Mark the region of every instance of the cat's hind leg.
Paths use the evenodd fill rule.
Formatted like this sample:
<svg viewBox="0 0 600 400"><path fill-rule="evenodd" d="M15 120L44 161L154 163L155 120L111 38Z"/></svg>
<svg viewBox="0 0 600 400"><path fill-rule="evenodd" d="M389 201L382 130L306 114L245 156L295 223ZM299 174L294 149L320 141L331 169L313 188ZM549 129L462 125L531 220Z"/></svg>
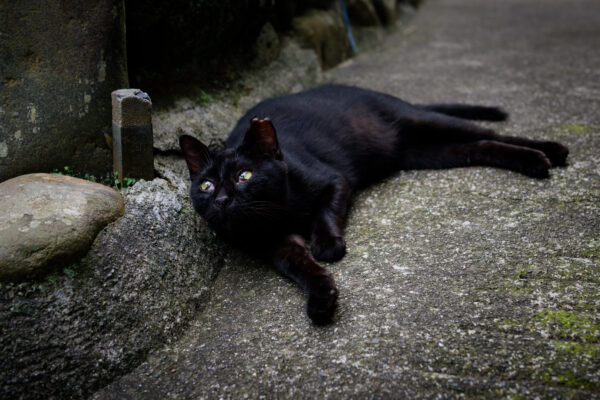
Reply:
<svg viewBox="0 0 600 400"><path fill-rule="evenodd" d="M536 178L548 178L551 163L543 152L535 149L489 140L481 140L476 142L462 143L454 143L438 145L423 145L408 147L399 151L399 161L401 169L436 169L471 166L491 166L511 170Z"/></svg>
<svg viewBox="0 0 600 400"><path fill-rule="evenodd" d="M549 141L542 141L518 137L499 135L495 140L505 143L534 149L542 151L550 161L552 167L565 166L569 151L567 147L557 142Z"/></svg>
<svg viewBox="0 0 600 400"><path fill-rule="evenodd" d="M550 162L551 167L564 166L569 152L567 147L559 143L550 141L542 141L518 137L501 135L490 129L483 127L462 119L433 112L421 111L416 117L408 120L401 125L400 137L402 145L437 145L455 143L465 143L489 140L515 146L528 148L542 152Z"/></svg>
<svg viewBox="0 0 600 400"><path fill-rule="evenodd" d="M500 121L504 121L508 119L509 114L500 108L476 105L452 104L432 104L430 105L426 105L416 106L425 110L459 118L471 120L490 121L496 122Z"/></svg>

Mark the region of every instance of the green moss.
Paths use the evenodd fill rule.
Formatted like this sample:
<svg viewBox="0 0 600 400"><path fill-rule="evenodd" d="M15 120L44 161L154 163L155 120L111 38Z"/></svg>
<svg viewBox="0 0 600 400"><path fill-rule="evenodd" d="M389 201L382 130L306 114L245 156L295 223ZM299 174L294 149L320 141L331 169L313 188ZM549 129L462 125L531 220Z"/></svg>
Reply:
<svg viewBox="0 0 600 400"><path fill-rule="evenodd" d="M64 268L63 269L62 271L65 276L72 279L77 273L80 267L78 264L73 264L69 266Z"/></svg>
<svg viewBox="0 0 600 400"><path fill-rule="evenodd" d="M575 355L584 355L591 358L596 358L600 357L600 345L596 344L584 343L565 341L559 341L557 340L552 342L553 347L560 351L564 353Z"/></svg>
<svg viewBox="0 0 600 400"><path fill-rule="evenodd" d="M544 381L550 383L559 384L574 388L584 388L590 390L594 390L600 388L600 383L590 375L600 360L600 345L595 344L556 340L551 342L552 346L558 351L554 365L550 365L546 367L541 376Z"/></svg>
<svg viewBox="0 0 600 400"><path fill-rule="evenodd" d="M528 275L531 274L532 266L528 265L520 265L519 267L518 265L518 270L513 274L511 276L512 279L527 279Z"/></svg>
<svg viewBox="0 0 600 400"><path fill-rule="evenodd" d="M562 268L559 273L561 278L566 280L581 281L586 281L595 283L600 284L600 270L597 265L592 264L588 264L577 261L574 261L569 263Z"/></svg>
<svg viewBox="0 0 600 400"><path fill-rule="evenodd" d="M600 383L596 382L590 381L570 370L566 369L562 369L558 371L550 370L545 371L542 375L544 381L548 383L558 383L569 387L578 388L584 388L590 390L592 390L600 388Z"/></svg>
<svg viewBox="0 0 600 400"><path fill-rule="evenodd" d="M590 247L582 252L582 256L586 258L600 258L600 238L596 238L598 239L593 240L589 246Z"/></svg>
<svg viewBox="0 0 600 400"><path fill-rule="evenodd" d="M65 278L72 279L76 276L76 274L82 271L82 269L79 264L76 263L68 265L60 270L56 270L52 272L44 277L44 281L48 284L54 285Z"/></svg>
<svg viewBox="0 0 600 400"><path fill-rule="evenodd" d="M600 250L599 250L593 249L595 250L586 250L582 252L582 255L587 258L600 258Z"/></svg>
<svg viewBox="0 0 600 400"><path fill-rule="evenodd" d="M60 276L59 272L56 271L49 274L45 277L45 280L50 283L53 284L57 283L60 277Z"/></svg>
<svg viewBox="0 0 600 400"><path fill-rule="evenodd" d="M569 134L580 134L578 135L590 134L596 131L596 129L594 126L587 124L571 123L567 123L560 127L561 132Z"/></svg>
<svg viewBox="0 0 600 400"><path fill-rule="evenodd" d="M551 330L557 337L570 338L575 337L588 342L597 342L600 335L600 324L594 321L589 314L574 311L552 310L547 310L536 315L537 323L543 325Z"/></svg>
<svg viewBox="0 0 600 400"><path fill-rule="evenodd" d="M503 318L501 321L502 324L505 325L512 325L521 326L522 324L522 322L512 319L507 318Z"/></svg>

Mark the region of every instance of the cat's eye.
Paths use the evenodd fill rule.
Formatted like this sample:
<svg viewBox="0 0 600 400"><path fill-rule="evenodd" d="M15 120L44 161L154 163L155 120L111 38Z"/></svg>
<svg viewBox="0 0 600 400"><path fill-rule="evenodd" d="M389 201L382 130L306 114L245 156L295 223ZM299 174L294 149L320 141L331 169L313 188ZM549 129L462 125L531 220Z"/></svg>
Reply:
<svg viewBox="0 0 600 400"><path fill-rule="evenodd" d="M238 176L238 182L244 182L249 180L252 176L252 172L249 170L245 170L241 172L240 173Z"/></svg>
<svg viewBox="0 0 600 400"><path fill-rule="evenodd" d="M203 192L210 192L214 191L214 185L211 181L207 180L206 180L201 183L200 188Z"/></svg>

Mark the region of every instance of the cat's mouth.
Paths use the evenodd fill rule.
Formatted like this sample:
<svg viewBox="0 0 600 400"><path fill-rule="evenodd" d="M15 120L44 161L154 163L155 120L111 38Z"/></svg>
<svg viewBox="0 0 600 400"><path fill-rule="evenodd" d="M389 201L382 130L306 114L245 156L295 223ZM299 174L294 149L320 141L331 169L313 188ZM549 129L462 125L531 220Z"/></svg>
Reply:
<svg viewBox="0 0 600 400"><path fill-rule="evenodd" d="M245 225L245 229L257 224L259 225L270 224L281 220L284 215L284 208L278 204L266 201L256 201L245 204L237 204L235 201L222 207L214 207L214 214L218 223L224 224L232 226L237 225Z"/></svg>

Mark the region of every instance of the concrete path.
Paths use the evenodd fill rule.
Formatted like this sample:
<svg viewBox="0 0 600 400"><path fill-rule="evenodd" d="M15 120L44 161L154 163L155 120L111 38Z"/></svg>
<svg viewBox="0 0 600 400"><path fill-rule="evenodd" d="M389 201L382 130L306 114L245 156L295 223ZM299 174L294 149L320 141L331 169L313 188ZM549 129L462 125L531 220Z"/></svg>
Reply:
<svg viewBox="0 0 600 400"><path fill-rule="evenodd" d="M355 84L388 92L414 102L466 102L500 105L512 113L511 121L496 126L503 133L558 140L570 146L569 167L553 170L549 180L533 180L511 172L487 168L403 172L359 194L353 206L347 228L348 256L329 267L338 281L340 306L333 325L319 329L311 325L304 312L305 298L299 289L266 267L233 250L215 283L211 300L182 339L151 355L146 363L95 395L95 399L300 398L364 398L549 397L600 398L600 136L600 2L593 0L486 0L430 0L377 51L367 52L328 73L330 80Z"/></svg>

